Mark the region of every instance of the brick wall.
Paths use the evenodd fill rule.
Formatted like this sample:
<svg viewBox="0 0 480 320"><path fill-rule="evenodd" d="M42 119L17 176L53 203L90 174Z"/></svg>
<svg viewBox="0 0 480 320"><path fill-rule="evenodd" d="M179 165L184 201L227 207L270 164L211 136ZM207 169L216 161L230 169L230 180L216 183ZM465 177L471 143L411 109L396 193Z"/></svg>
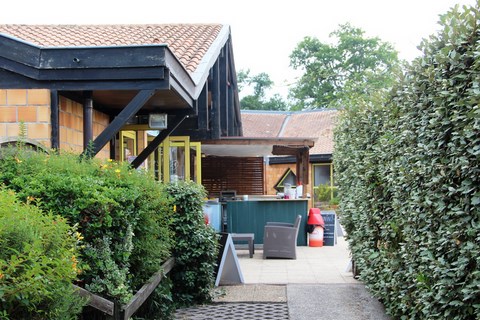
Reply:
<svg viewBox="0 0 480 320"><path fill-rule="evenodd" d="M15 138L19 136L20 123L23 122L26 130L27 138L35 140L50 149L51 145L50 97L50 91L45 89L0 89L0 137L11 138ZM83 112L82 105L66 98L60 96L60 149L70 151L78 152L83 152ZM93 115L93 132L94 138L100 134L109 123L109 117L102 113L94 110ZM97 156L106 159L110 156L108 143Z"/></svg>
<svg viewBox="0 0 480 320"><path fill-rule="evenodd" d="M37 89L30 90L20 89L11 89L7 90L0 90L0 137L15 138L19 136L20 122L23 122L25 126L27 137L39 142L49 149L50 145L50 136L51 132L50 119L50 94L49 90Z"/></svg>
<svg viewBox="0 0 480 320"><path fill-rule="evenodd" d="M60 149L63 150L79 153L83 152L83 105L64 97L60 97L60 110L59 114L60 122ZM93 132L94 140L109 124L109 116L95 110L93 110ZM109 154L110 147L108 143L98 154L97 157L102 158L110 158L110 152Z"/></svg>

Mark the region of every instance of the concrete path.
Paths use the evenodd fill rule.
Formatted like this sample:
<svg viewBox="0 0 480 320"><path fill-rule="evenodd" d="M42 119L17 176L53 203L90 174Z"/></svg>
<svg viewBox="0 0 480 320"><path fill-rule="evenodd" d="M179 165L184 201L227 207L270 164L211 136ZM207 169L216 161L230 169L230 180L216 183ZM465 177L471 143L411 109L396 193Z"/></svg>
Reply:
<svg viewBox="0 0 480 320"><path fill-rule="evenodd" d="M391 319L385 313L383 305L369 294L366 290L363 284L317 284L309 285L303 284L301 285L287 285L287 295L289 315L290 320L306 320L317 319L340 320L386 320Z"/></svg>
<svg viewBox="0 0 480 320"><path fill-rule="evenodd" d="M256 249L254 257L249 259L248 250L236 250L245 283L241 285L219 287L224 294L214 301L219 303L236 302L259 303L288 303L289 320L317 319L340 320L386 320L391 319L385 313L383 305L370 295L360 281L354 279L352 274L348 269L350 258L347 244L343 237L339 237L337 245L330 247L298 247L297 260L277 259L262 259L262 249Z"/></svg>

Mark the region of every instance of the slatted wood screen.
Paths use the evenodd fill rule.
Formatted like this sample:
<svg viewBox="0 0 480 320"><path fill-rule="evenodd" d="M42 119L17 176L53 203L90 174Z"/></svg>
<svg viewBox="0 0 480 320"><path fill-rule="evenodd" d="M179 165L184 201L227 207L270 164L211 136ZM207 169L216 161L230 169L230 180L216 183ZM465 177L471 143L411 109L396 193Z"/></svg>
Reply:
<svg viewBox="0 0 480 320"><path fill-rule="evenodd" d="M202 159L202 183L208 192L210 196L218 197L221 191L230 190L235 190L238 195L264 195L264 171L263 158L253 157L242 158L234 157L218 157L210 156Z"/></svg>

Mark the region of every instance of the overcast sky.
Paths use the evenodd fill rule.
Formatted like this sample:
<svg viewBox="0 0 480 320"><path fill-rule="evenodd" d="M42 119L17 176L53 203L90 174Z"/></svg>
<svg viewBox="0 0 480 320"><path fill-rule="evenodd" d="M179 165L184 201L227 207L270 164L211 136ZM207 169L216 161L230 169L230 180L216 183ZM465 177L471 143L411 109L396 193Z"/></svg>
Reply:
<svg viewBox="0 0 480 320"><path fill-rule="evenodd" d="M253 74L267 72L275 82L275 91L284 93L288 84L294 81L294 74L289 65L289 55L300 41L306 36L314 36L325 42L329 42L328 35L340 25L347 22L366 31L367 36L377 36L383 40L392 43L399 52L402 59L411 60L420 54L416 47L422 39L438 30L438 17L456 4L475 4L475 0L302 0L289 1L269 0L95 0L64 1L53 0L11 0L2 2L0 13L0 23L15 24L105 24L184 23L219 23L228 24L232 27L233 46L237 71L243 69L250 69Z"/></svg>

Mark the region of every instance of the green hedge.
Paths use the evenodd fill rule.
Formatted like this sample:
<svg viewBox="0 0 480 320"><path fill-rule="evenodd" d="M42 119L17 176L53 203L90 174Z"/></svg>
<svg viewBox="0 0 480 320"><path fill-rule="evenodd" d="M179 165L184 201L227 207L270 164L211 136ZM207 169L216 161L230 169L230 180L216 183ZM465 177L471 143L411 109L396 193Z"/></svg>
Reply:
<svg viewBox="0 0 480 320"><path fill-rule="evenodd" d="M38 154L15 149L1 149L0 174L0 183L4 183L8 188L15 190L21 200L30 202L47 212L49 211L62 216L72 225L76 225L84 238L82 257L87 267L80 276L80 284L90 291L126 303L132 296L169 256L173 241L170 225L173 206L163 186L141 172L130 169L127 164L120 164L111 161L87 160L80 160L78 155L53 155Z"/></svg>
<svg viewBox="0 0 480 320"><path fill-rule="evenodd" d="M77 155L39 154L18 148L0 148L0 182L16 192L20 200L33 204L46 211L50 211L63 217L72 225L76 226L84 239L81 255L85 267L79 276L81 285L90 291L124 303L145 283L169 256L176 257L176 264L170 279L166 278L136 315L141 317L158 319L169 318L176 307L208 302L212 297L212 292L217 255L217 236L213 228L205 225L203 214L203 202L206 195L203 187L189 181L166 185L157 182L141 171L132 170L128 165L94 159L80 159ZM88 312L86 318L98 317Z"/></svg>
<svg viewBox="0 0 480 320"><path fill-rule="evenodd" d="M335 163L341 201L340 210L353 256L360 270L362 279L374 295L382 301L391 315L399 319L480 319L480 107L480 40L480 17L478 3L476 8L456 8L440 18L443 31L423 41L421 45L424 55L413 62L386 104L366 103L344 110L335 133Z"/></svg>
<svg viewBox="0 0 480 320"><path fill-rule="evenodd" d="M73 288L71 284L76 279L81 267L78 262L80 237L76 230L68 225L63 218L50 214L46 214L34 206L21 203L17 199L13 191L0 187L0 319L76 319L85 302L74 295Z"/></svg>
<svg viewBox="0 0 480 320"><path fill-rule="evenodd" d="M176 260L176 264L172 272L171 276L173 283L173 296L177 306L190 306L193 304L201 304L211 301L215 279L215 269L217 261L218 249L218 238L215 230L211 227L205 224L203 209L204 200L206 196L206 192L204 188L192 182L181 182L167 185L167 190L174 199L176 212L174 215L174 222L172 225L175 235L175 246L173 249L173 255Z"/></svg>

